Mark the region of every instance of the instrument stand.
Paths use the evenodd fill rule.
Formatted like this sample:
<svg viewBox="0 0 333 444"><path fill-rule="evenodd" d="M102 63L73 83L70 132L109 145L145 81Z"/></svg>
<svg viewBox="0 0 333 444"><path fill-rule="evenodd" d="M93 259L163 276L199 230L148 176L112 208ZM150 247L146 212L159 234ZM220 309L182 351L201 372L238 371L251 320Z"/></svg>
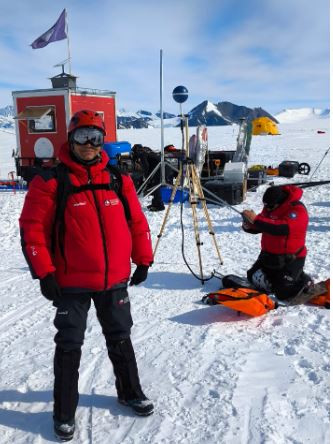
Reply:
<svg viewBox="0 0 333 444"><path fill-rule="evenodd" d="M203 270L201 250L202 243L200 239L200 235L198 223L197 207L198 203L201 203L210 234L220 263L222 265L223 261L218 247L210 216L208 210L206 200L196 168L192 159L189 158L188 127L188 116L181 115L182 121L185 121L186 137L186 157L180 163L180 167L174 184L172 190L171 195L157 240L154 250L154 257L155 255L161 238L165 229L170 211L177 191L179 188L182 190L187 187L189 191L189 199L192 211L192 216L195 240L197 249L200 273L200 279L202 283L206 280L203 275ZM211 194L218 200L220 200L223 204L226 203L207 190Z"/></svg>
<svg viewBox="0 0 333 444"><path fill-rule="evenodd" d="M163 186L171 187L172 185L166 182L165 173L165 160L164 145L163 122L163 108L161 103L161 110L160 112L161 116L161 160L158 164L145 180L142 185L138 188L137 192L138 196L139 194L144 191L152 177L160 170L160 175L161 179L159 184L156 185L149 189L145 196L151 195L157 189ZM182 105L180 102L180 113L179 117L181 118L182 145L182 151L184 155L184 138L183 129L184 117L182 109ZM179 170L173 166L168 162L168 166L173 170L178 173ZM161 75L162 77L162 49L161 52L161 69L160 67ZM161 81L161 102L162 103L162 79Z"/></svg>
<svg viewBox="0 0 333 444"><path fill-rule="evenodd" d="M161 160L137 190L137 194L140 195L146 188L150 181L156 173L160 171L161 175L161 182L158 184L149 189L145 195L145 196L149 196L150 195L157 189L163 186L173 186L165 181L165 164L164 155L161 154ZM168 166L176 172L178 172L178 169L169 164Z"/></svg>

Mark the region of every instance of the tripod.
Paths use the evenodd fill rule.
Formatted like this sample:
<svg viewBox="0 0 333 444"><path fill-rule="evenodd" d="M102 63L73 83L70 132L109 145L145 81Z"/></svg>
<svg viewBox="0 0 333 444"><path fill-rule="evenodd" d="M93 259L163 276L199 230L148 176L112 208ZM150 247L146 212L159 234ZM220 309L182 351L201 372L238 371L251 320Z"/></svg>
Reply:
<svg viewBox="0 0 333 444"><path fill-rule="evenodd" d="M155 175L155 174L160 173L160 182L152 187L147 191L146 196L150 195L159 188L166 186L170 186L170 183L167 183L166 179L165 168L165 163L166 165L165 158L164 146L163 125L163 118L161 118L161 156L160 161L145 179L145 180L138 189L137 192L138 195L145 190L147 186L151 180ZM181 120L182 142L182 151L184 154L184 145L183 122L183 116L182 107L180 103L180 116ZM177 173L178 173L178 168L176 168L168 162L168 167ZM163 113L161 109L161 116L163 116Z"/></svg>
<svg viewBox="0 0 333 444"><path fill-rule="evenodd" d="M160 172L161 179L160 177L160 183L157 184L150 188L145 195L148 196L150 195L159 188L165 186L169 186L171 185L166 182L165 173L165 168L164 151L162 148L161 155L161 159L159 163L158 163L138 189L137 192L138 195L145 190L147 186L155 174L156 174ZM170 164L167 166L176 172L178 172L178 169L177 169Z"/></svg>
<svg viewBox="0 0 333 444"><path fill-rule="evenodd" d="M181 117L183 123L185 120L186 138L186 157L180 163L179 171L172 189L170 200L164 217L160 231L157 237L157 241L154 250L154 257L155 255L161 238L165 229L170 211L179 185L181 185L181 189L182 191L185 185L189 190L189 198L192 211L192 215L194 234L198 257L200 273L200 279L203 285L205 280L203 274L203 270L201 248L202 243L200 239L200 235L198 222L197 207L199 201L202 206L208 227L220 264L222 265L223 261L218 247L214 231L208 210L205 198L198 173L194 164L193 160L189 158L188 129L188 117L183 115ZM184 166L185 168L185 175L184 172Z"/></svg>

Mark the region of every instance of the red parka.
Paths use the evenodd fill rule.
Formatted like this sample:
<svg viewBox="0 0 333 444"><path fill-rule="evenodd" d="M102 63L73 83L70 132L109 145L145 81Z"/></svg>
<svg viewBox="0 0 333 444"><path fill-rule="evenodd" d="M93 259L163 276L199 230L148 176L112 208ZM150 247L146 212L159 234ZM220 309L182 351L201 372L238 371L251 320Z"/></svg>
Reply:
<svg viewBox="0 0 333 444"><path fill-rule="evenodd" d="M127 221L122 203L115 191L103 189L88 190L75 194L71 194L68 198L64 215L65 230L64 241L64 254L61 254L58 242L56 242L54 255L51 248L53 227L55 218L57 181L56 177L37 176L31 181L19 222L20 223L22 247L33 277L41 279L50 273L55 273L58 284L64 289L100 291L108 289L119 283L128 281L131 270L131 258L136 265L151 265L153 257L149 227L140 205L131 177L123 175L122 193L128 202L131 218ZM71 184L78 186L89 184L110 184L110 174L106 167L109 159L105 151L101 152L101 161L91 166L86 166L73 161L67 144L61 148L59 158L69 168Z"/></svg>
<svg viewBox="0 0 333 444"><path fill-rule="evenodd" d="M299 200L302 198L303 190L293 185L286 185L281 188L288 193L288 198L282 204L271 212L264 208L261 213L256 216L253 225L253 229L248 232L262 233L261 246L262 251L273 254L293 254L297 253L297 257L305 257L307 252L305 244L308 221L308 214L304 205Z"/></svg>

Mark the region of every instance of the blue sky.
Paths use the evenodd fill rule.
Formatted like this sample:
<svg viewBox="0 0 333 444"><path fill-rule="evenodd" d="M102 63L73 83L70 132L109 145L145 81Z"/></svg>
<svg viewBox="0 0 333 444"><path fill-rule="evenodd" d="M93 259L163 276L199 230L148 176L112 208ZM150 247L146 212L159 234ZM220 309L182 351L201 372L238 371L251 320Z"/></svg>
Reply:
<svg viewBox="0 0 333 444"><path fill-rule="evenodd" d="M226 101L250 107L260 106L274 114L285 108L313 107L329 108L329 0L237 0L73 0L52 2L43 0L0 0L0 107L13 103L11 91L18 90L48 88L51 84L48 78L61 72L54 65L67 58L67 40L49 44L45 48L34 50L28 45L53 25L65 7L68 13L70 45L72 60L72 73L78 76L78 86L117 91L117 107L135 111L139 109L160 110L160 49L163 49L164 111L178 113L179 108L172 98L172 91L176 85L185 85L189 91L189 100L182 106L185 112L207 99L213 102Z"/></svg>

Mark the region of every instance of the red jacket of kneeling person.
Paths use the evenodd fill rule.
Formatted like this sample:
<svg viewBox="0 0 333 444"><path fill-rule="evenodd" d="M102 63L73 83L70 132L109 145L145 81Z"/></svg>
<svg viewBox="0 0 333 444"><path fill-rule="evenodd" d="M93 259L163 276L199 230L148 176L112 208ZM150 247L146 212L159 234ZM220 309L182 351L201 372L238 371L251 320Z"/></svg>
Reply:
<svg viewBox="0 0 333 444"><path fill-rule="evenodd" d="M302 202L300 202L303 192L301 189L293 185L288 185L280 187L287 195L286 199L278 206L274 209L270 211L264 207L261 213L256 216L250 229L245 231L256 233L262 233L261 246L261 251L273 254L293 254L297 253L297 258L305 257L307 252L305 244L306 238L306 234L308 223L308 214L306 209Z"/></svg>

